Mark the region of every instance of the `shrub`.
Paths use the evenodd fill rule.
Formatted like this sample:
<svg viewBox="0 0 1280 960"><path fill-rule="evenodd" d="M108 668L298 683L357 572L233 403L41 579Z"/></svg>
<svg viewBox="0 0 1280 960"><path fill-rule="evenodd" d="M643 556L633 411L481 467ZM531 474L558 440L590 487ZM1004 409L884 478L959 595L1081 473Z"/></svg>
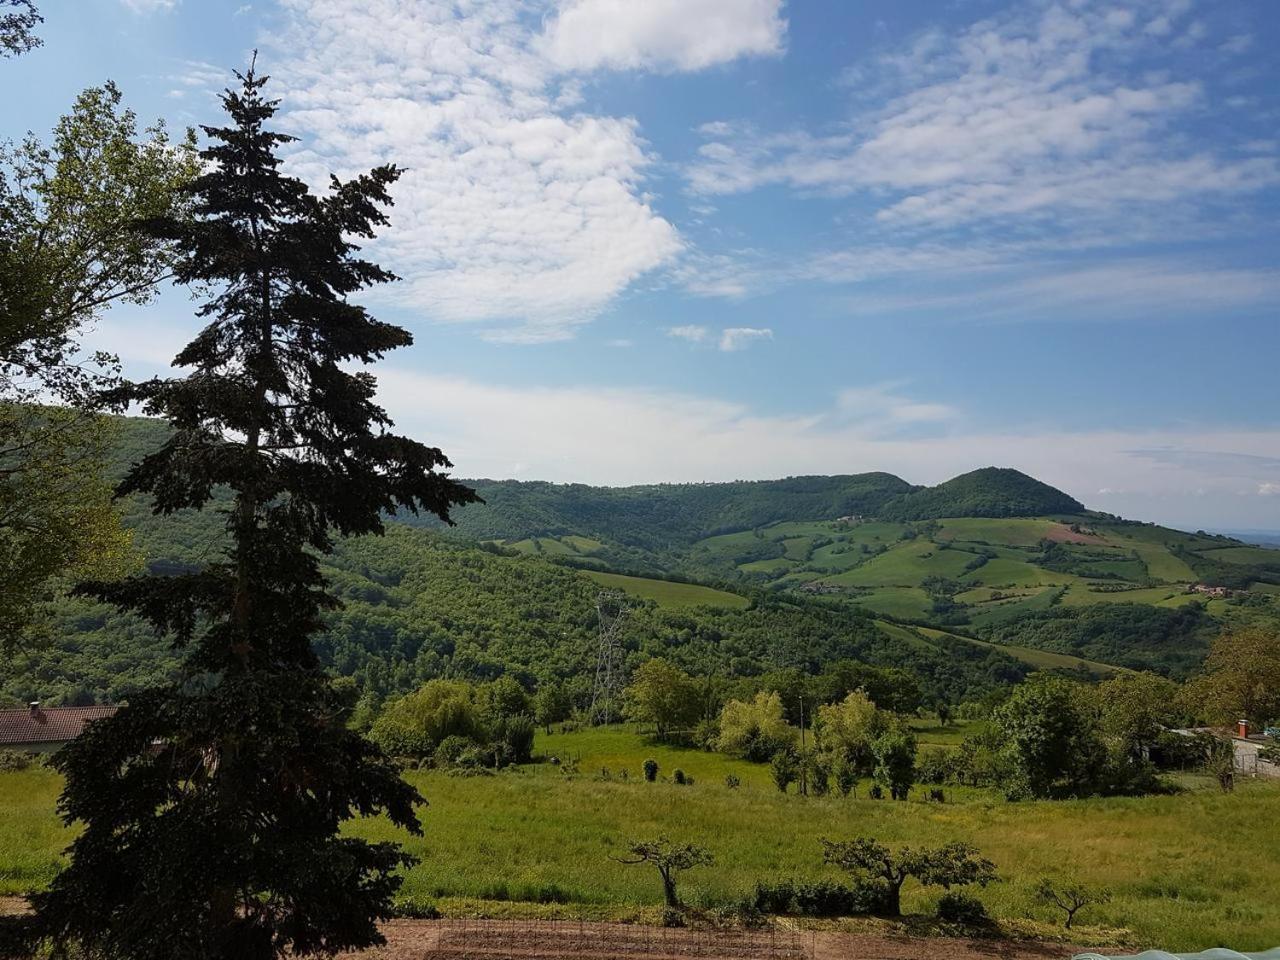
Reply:
<svg viewBox="0 0 1280 960"><path fill-rule="evenodd" d="M658 774L659 766L656 760L650 759L646 759L643 764L644 779L649 782L655 782Z"/></svg>
<svg viewBox="0 0 1280 960"><path fill-rule="evenodd" d="M820 881L811 883L799 882L788 879L773 883L757 883L753 903L758 911L773 914L789 914L818 917L831 917L848 916L861 911L854 890L848 886L830 881Z"/></svg>
<svg viewBox="0 0 1280 960"><path fill-rule="evenodd" d="M686 775L682 769L678 768L673 771L673 782L678 785L686 785L687 781Z"/></svg>
<svg viewBox="0 0 1280 960"><path fill-rule="evenodd" d="M929 801L939 803L945 803L945 794L943 789L939 787L934 787L929 790L928 797Z"/></svg>
<svg viewBox="0 0 1280 960"><path fill-rule="evenodd" d="M845 759L841 758L835 764L834 773L835 785L841 796L848 796L857 784L858 775L854 765Z"/></svg>
<svg viewBox="0 0 1280 960"><path fill-rule="evenodd" d="M740 778L733 774L727 774L725 777L725 784L728 789L737 789L741 783Z"/></svg>
<svg viewBox="0 0 1280 960"><path fill-rule="evenodd" d="M0 750L0 772L19 772L27 769L37 762L37 758L33 754L14 750Z"/></svg>
<svg viewBox="0 0 1280 960"><path fill-rule="evenodd" d="M937 906L937 915L940 920L966 926L982 926L990 923L990 917L982 901L968 894L958 891L946 891L939 900Z"/></svg>
<svg viewBox="0 0 1280 960"><path fill-rule="evenodd" d="M444 768L456 765L462 754L475 746L474 742L467 737L456 735L450 735L442 740L435 750L432 761L435 766Z"/></svg>
<svg viewBox="0 0 1280 960"><path fill-rule="evenodd" d="M873 784L869 790L869 798L876 800L881 800L884 796L884 792L882 788L879 784Z"/></svg>
<svg viewBox="0 0 1280 960"><path fill-rule="evenodd" d="M770 763L770 769L773 780L779 791L785 793L790 784L796 780L798 772L797 760L790 750L786 750L775 753Z"/></svg>
<svg viewBox="0 0 1280 960"><path fill-rule="evenodd" d="M931 784L945 784L951 782L955 766L950 752L941 748L929 748L921 751L917 759L916 767L917 777L920 782Z"/></svg>
<svg viewBox="0 0 1280 960"><path fill-rule="evenodd" d="M662 926L669 928L681 928L686 926L686 922L684 912L680 909L672 907L665 907L662 914Z"/></svg>

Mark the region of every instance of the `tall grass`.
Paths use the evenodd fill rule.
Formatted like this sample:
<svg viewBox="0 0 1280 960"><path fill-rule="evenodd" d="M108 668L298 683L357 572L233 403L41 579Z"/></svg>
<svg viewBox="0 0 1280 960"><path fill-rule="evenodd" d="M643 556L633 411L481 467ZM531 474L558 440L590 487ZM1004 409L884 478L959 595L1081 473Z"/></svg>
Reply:
<svg viewBox="0 0 1280 960"><path fill-rule="evenodd" d="M903 803L870 800L864 783L855 798L780 796L763 768L717 755L650 744L634 733L589 731L540 738L538 752L580 759L575 780L549 762L490 777L454 777L435 771L408 774L431 803L422 812L425 836L407 837L381 819L357 823L351 833L400 842L421 861L407 872L402 896L417 902L453 897L557 903L651 905L662 899L655 874L611 860L629 838L661 834L702 844L715 852L716 866L689 871L681 889L692 900L706 902L743 895L760 879L838 877L821 863L820 838L870 835L890 843L932 844L955 840L971 841L996 863L1005 880L980 894L996 916L1053 919L1034 899L1033 887L1040 875L1069 876L1113 890L1112 903L1081 915L1081 924L1131 928L1140 946L1189 951L1219 945L1250 951L1280 945L1280 785L1245 782L1232 796L1192 780L1187 791L1174 796L1010 804L982 791L951 791L943 805L916 800ZM47 884L67 837L53 818L57 779L43 770L0 775L0 891L17 892ZM643 782L640 765L647 756L656 759L667 776L678 766L695 779L694 786ZM930 909L938 894L908 885L903 908L915 912ZM731 772L742 784L731 790L723 780Z"/></svg>

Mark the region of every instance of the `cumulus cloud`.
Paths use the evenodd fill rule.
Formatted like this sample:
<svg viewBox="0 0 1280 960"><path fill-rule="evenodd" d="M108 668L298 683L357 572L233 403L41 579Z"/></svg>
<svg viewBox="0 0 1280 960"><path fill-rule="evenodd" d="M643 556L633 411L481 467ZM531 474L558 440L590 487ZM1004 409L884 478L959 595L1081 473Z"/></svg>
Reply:
<svg viewBox="0 0 1280 960"><path fill-rule="evenodd" d="M781 0L562 0L538 44L552 62L566 70L590 70L602 67L619 69L696 70L752 55L773 55L782 51L787 25L781 14Z"/></svg>
<svg viewBox="0 0 1280 960"><path fill-rule="evenodd" d="M710 335L709 329L701 325L683 325L667 328L666 333L671 337L697 343L707 340Z"/></svg>
<svg viewBox="0 0 1280 960"><path fill-rule="evenodd" d="M1123 222L1137 209L1176 203L1183 205L1249 193L1280 182L1276 156L1237 158L1225 153L1171 146L1170 125L1206 103L1202 85L1158 72L1116 75L1103 66L1109 55L1135 56L1151 44L1152 23L1134 12L1167 7L1141 0L1129 11L1117 11L1112 4L1086 1L1068 7L1052 4L1018 5L1004 17L978 22L951 39L932 32L881 61L875 76L891 78L887 104L862 111L837 131L764 133L749 126L720 123L702 128L707 140L687 174L692 191L702 194L735 194L769 184L786 184L803 191L837 194L861 193L874 200L880 222L905 227L957 227L984 221ZM1192 24L1178 35L1194 45L1202 39ZM1164 15L1170 33L1179 29L1176 11Z"/></svg>
<svg viewBox="0 0 1280 960"><path fill-rule="evenodd" d="M404 279L391 294L435 321L480 323L490 339L532 343L568 337L638 278L670 261L683 246L676 228L653 210L643 186L651 160L634 120L573 112L574 91L534 47L534 37L517 0L458 5L442 0L379 0L353 5L342 0L284 0L290 23L278 43L286 116L281 125L303 136L305 145L290 157L294 170L321 184L330 170L345 176L379 163L396 162L406 169L396 189L393 222L378 253Z"/></svg>
<svg viewBox="0 0 1280 960"><path fill-rule="evenodd" d="M722 330L718 346L719 350L726 352L734 352L744 350L756 342L773 339L773 330L768 328L733 327Z"/></svg>
<svg viewBox="0 0 1280 960"><path fill-rule="evenodd" d="M531 478L610 484L723 480L888 470L916 483L937 483L959 473L990 464L1014 466L1083 498L1089 506L1136 518L1196 526L1273 525L1280 529L1280 497L1265 498L1271 514L1259 514L1258 484L1241 484L1234 455L1266 454L1280 459L1280 430L1203 429L1198 430L1001 432L973 430L955 408L911 398L900 385L848 389L824 408L795 414L763 414L746 405L690 393L586 386L515 387L391 370L379 372L382 399L402 430L443 447L457 465L458 475L500 477L518 474ZM1212 455L1174 464L1141 453L1157 449L1172 452L1213 451ZM934 424L934 432L922 437L917 428L922 419ZM435 419L434 410L449 410L448 418Z"/></svg>

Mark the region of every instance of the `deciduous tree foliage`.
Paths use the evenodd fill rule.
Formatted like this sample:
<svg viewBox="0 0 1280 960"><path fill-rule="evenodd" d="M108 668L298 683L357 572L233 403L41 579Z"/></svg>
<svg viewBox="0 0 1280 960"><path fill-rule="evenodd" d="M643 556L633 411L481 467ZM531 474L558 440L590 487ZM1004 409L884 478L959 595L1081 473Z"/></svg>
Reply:
<svg viewBox="0 0 1280 960"><path fill-rule="evenodd" d="M861 881L883 884L883 910L887 916L899 916L901 889L907 879L914 877L926 886L940 886L949 891L952 887L974 884L984 886L998 879L994 863L980 855L977 849L967 843L955 842L938 847L914 849L906 847L893 851L872 838L863 837L844 841L823 840L825 862L848 872Z"/></svg>
<svg viewBox="0 0 1280 960"><path fill-rule="evenodd" d="M42 41L32 32L43 19L32 0L0 0L0 11L8 7L8 12L0 12L0 52L0 57L9 58L28 52L42 45Z"/></svg>
<svg viewBox="0 0 1280 960"><path fill-rule="evenodd" d="M1229 725L1241 719L1251 720L1255 725L1280 719L1280 632L1269 626L1253 626L1225 632L1213 642L1202 674L1191 683L1192 695L1203 715L1211 723Z"/></svg>
<svg viewBox="0 0 1280 960"><path fill-rule="evenodd" d="M150 494L157 514L205 506L218 488L231 490L228 554L198 571L86 586L83 591L141 616L185 651L178 681L135 696L114 718L94 725L56 761L66 779L61 814L84 827L70 849L71 864L36 901L38 932L60 946L75 944L123 960L246 958L333 952L379 942L376 921L387 914L403 855L394 845L338 836L343 820L382 811L399 827L420 829L412 806L421 799L377 749L345 726L346 706L321 669L310 643L323 611L334 606L316 559L332 550L332 536L381 533L383 515L397 509L441 516L475 495L439 471L450 465L440 451L391 434L370 373L349 371L411 341L407 331L375 320L348 297L393 276L360 256L351 238L369 237L383 223L396 168L381 167L315 196L302 182L280 174L278 148L291 138L265 129L276 107L261 94L265 79L251 71L223 99L230 123L204 129L212 144L201 153L207 169L190 187L191 219L160 218L148 226L152 235L177 245L174 273L180 282L210 291L200 313L209 324L175 359L188 376L126 386L110 399L139 403L174 426L170 440L132 469L117 492Z"/></svg>
<svg viewBox="0 0 1280 960"><path fill-rule="evenodd" d="M171 267L169 244L136 228L140 218L170 215L182 204L178 189L195 175L198 166L192 142L171 143L162 124L148 128L140 138L135 115L122 107L121 91L109 84L82 92L69 114L59 120L48 145L30 136L20 144L0 145L0 638L0 645L12 648L37 635L50 601L68 578L106 578L125 574L129 539L120 529L102 473L113 426L87 409L94 392L115 381L115 359L100 353L86 359L79 354L79 332L115 301L145 302ZM0 17L0 48L11 47L11 31L33 24L34 7Z"/></svg>

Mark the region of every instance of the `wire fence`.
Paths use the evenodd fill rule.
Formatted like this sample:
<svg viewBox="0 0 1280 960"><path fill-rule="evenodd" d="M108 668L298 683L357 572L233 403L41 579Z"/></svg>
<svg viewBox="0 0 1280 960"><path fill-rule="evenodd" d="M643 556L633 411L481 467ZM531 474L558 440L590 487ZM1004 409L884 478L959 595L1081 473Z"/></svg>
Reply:
<svg viewBox="0 0 1280 960"><path fill-rule="evenodd" d="M569 958L573 960L603 960L615 958L699 958L703 960L812 960L816 948L813 932L775 927L757 930L734 928L675 928L568 920L488 920L457 918L434 921L436 935L425 956L441 960L445 958Z"/></svg>

